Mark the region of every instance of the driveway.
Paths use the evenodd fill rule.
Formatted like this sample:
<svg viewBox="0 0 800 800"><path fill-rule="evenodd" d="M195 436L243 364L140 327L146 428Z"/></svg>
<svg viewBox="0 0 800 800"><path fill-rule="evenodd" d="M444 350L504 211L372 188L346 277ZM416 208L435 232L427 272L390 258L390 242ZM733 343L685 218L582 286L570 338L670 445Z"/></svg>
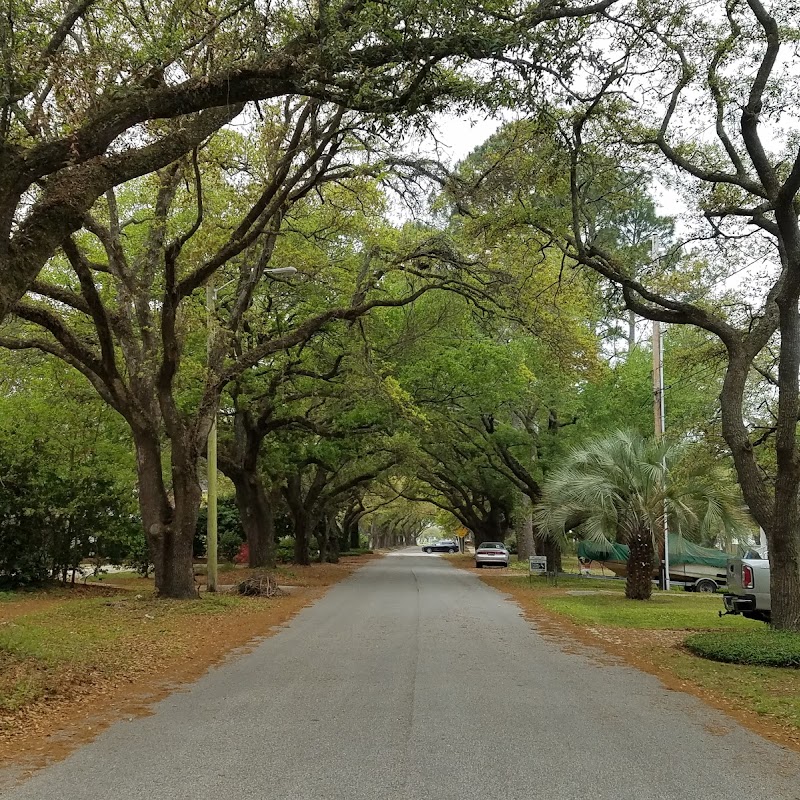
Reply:
<svg viewBox="0 0 800 800"><path fill-rule="evenodd" d="M538 634L512 603L468 573L416 550L402 552L368 564L252 652L214 670L193 685L156 705L153 716L116 724L93 742L4 795L4 800L35 800L74 795L86 800L190 800L219 797L228 800L563 800L675 800L686 797L741 798L755 790L761 798L800 800L800 756L759 738L693 697L667 690L654 678L622 665L610 664L593 651L562 647Z"/></svg>

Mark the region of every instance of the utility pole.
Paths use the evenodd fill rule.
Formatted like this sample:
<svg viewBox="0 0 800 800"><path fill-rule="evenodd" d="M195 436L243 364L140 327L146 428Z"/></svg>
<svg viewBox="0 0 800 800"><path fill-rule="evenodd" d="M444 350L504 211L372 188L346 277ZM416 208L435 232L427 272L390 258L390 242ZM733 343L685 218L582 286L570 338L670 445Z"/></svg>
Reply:
<svg viewBox="0 0 800 800"><path fill-rule="evenodd" d="M661 324L657 321L653 321L652 326L653 377L653 401L655 438L659 442L663 437L665 431L664 418L664 393L663 370L663 356L662 352L663 342Z"/></svg>
<svg viewBox="0 0 800 800"><path fill-rule="evenodd" d="M217 592L218 565L218 526L217 503L217 415L215 410L207 442L207 592ZM216 291L211 279L206 286L207 316L207 345L208 363L210 368L214 341L215 323L215 307Z"/></svg>
<svg viewBox="0 0 800 800"><path fill-rule="evenodd" d="M628 315L628 355L632 352L636 345L636 316L634 310L629 310Z"/></svg>
<svg viewBox="0 0 800 800"><path fill-rule="evenodd" d="M658 442L663 439L665 431L663 362L663 336L660 321L652 321L653 383L653 398L655 438ZM669 568L670 570L666 496L663 509L664 549L664 589L670 591L670 586ZM652 255L657 261L660 257L658 237L654 236L651 241ZM666 485L666 464L664 464L664 481Z"/></svg>

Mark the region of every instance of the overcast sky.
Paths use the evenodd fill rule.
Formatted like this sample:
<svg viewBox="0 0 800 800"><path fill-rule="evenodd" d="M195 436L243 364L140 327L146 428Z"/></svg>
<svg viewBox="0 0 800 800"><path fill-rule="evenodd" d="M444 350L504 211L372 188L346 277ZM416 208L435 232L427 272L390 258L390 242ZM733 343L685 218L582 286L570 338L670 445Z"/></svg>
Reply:
<svg viewBox="0 0 800 800"><path fill-rule="evenodd" d="M464 158L476 147L485 141L499 126L502 121L498 118L487 119L483 117L455 117L440 115L437 120L439 141L445 148L441 155L452 164Z"/></svg>

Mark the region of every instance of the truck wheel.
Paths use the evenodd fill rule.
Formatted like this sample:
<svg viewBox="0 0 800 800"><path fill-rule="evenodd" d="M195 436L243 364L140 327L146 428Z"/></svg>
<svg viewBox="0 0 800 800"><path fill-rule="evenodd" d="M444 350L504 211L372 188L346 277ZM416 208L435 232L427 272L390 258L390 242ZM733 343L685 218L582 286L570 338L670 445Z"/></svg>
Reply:
<svg viewBox="0 0 800 800"><path fill-rule="evenodd" d="M708 579L704 579L696 582L694 586L694 591L697 592L708 593L712 593L716 592L717 584L712 580Z"/></svg>

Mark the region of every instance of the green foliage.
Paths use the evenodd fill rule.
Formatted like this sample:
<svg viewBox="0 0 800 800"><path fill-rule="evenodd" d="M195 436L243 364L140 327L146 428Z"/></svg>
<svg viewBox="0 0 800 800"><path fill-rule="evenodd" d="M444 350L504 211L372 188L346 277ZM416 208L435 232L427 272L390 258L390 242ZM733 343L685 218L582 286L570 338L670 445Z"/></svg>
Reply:
<svg viewBox="0 0 800 800"><path fill-rule="evenodd" d="M620 420L624 419L627 427L645 436L653 431L652 355L648 349L634 348L625 359L599 370L596 380L588 383L581 394L580 426L576 430L564 432L567 436L585 438L587 430L600 434L618 429Z"/></svg>
<svg viewBox="0 0 800 800"><path fill-rule="evenodd" d="M709 632L692 635L685 640L684 644L694 654L712 660L737 664L772 667L800 667L800 634L766 629L761 622L761 630L726 632Z"/></svg>
<svg viewBox="0 0 800 800"><path fill-rule="evenodd" d="M239 552L246 538L234 496L218 498L217 509L218 551L220 560L232 561ZM194 541L194 557L202 557L206 555L208 512L207 506L203 506L199 512Z"/></svg>
<svg viewBox="0 0 800 800"><path fill-rule="evenodd" d="M0 585L19 586L43 581L49 575L48 538L46 530L47 508L39 508L31 490L39 478L32 464L11 464L1 456L3 467L3 479L0 483Z"/></svg>
<svg viewBox="0 0 800 800"><path fill-rule="evenodd" d="M276 551L276 559L278 563L291 563L294 559L294 537L290 536L284 536L279 539L278 545Z"/></svg>
<svg viewBox="0 0 800 800"><path fill-rule="evenodd" d="M57 363L38 358L15 359L24 369L0 372L0 462L0 582L19 586L64 574L90 558L97 562L125 563L143 543L143 533L137 517L129 445L120 428L119 420L94 397L81 378ZM6 354L1 365L10 363L13 357Z"/></svg>
<svg viewBox="0 0 800 800"><path fill-rule="evenodd" d="M575 448L561 466L549 475L544 487L544 497L536 515L539 524L553 535L564 535L574 528L581 537L603 544L617 542L626 543L637 530L644 529L654 535L663 528L663 516L666 508L671 531L694 541L723 541L750 533L751 523L742 510L742 503L735 485L725 471L696 463L688 447L647 439L632 431L617 431Z"/></svg>
<svg viewBox="0 0 800 800"><path fill-rule="evenodd" d="M92 477L79 475L74 477L59 475L49 462L28 460L24 463L14 463L13 453L0 452L0 460L5 476L0 486L0 583L16 586L40 582L50 575L57 577L79 567L83 561L90 558L99 563L108 560L114 563L125 563L144 539L138 519L131 511L131 495L103 476Z"/></svg>
<svg viewBox="0 0 800 800"><path fill-rule="evenodd" d="M404 402L395 409L415 448L414 456L402 467L404 495L427 500L443 510L443 526L462 525L480 531L483 539L505 538L520 491L535 493L535 484L558 454L559 413L568 420L576 408L575 382L584 376L594 346L584 324L572 319L567 290L564 291L565 311L545 336L535 335L517 323L505 319L502 307L494 320L478 317L460 297L442 295L423 298L410 309L385 311L370 318L368 332L386 370L391 370L404 393ZM541 307L526 300L528 314L541 319L543 333L547 327L544 297L552 274L533 277L527 287L536 286ZM507 254L507 269L514 270L514 254Z"/></svg>

